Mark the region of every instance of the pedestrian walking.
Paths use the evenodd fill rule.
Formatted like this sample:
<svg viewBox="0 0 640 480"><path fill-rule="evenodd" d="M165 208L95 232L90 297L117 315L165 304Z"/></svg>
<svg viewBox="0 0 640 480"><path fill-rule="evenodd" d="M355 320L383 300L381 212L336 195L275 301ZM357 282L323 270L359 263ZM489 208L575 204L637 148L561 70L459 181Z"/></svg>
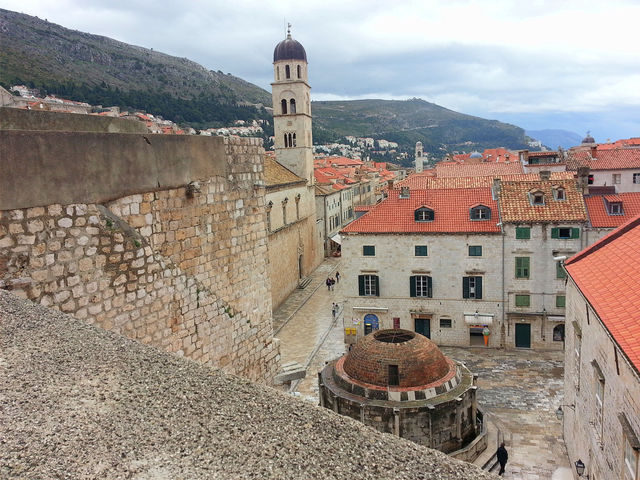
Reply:
<svg viewBox="0 0 640 480"><path fill-rule="evenodd" d="M499 475L503 475L505 471L505 467L508 459L508 453L505 447L505 443L503 441L500 446L497 450L496 452L496 456L500 465L500 470L498 474Z"/></svg>
<svg viewBox="0 0 640 480"><path fill-rule="evenodd" d="M340 278L340 274L337 270L336 272L336 282L339 283Z"/></svg>
<svg viewBox="0 0 640 480"><path fill-rule="evenodd" d="M328 276L325 282L329 292L331 289L331 280Z"/></svg>
<svg viewBox="0 0 640 480"><path fill-rule="evenodd" d="M330 283L330 288L329 288L331 291L334 290L334 286L336 282L335 279L331 278L329 279Z"/></svg>
<svg viewBox="0 0 640 480"><path fill-rule="evenodd" d="M334 319L336 316L337 311L337 307L336 303L332 303L332 315Z"/></svg>

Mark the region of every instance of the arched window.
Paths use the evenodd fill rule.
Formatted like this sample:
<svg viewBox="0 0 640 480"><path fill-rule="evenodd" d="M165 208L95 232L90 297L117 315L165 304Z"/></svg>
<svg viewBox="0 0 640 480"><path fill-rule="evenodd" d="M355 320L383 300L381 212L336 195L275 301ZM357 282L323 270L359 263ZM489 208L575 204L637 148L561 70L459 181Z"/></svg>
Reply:
<svg viewBox="0 0 640 480"><path fill-rule="evenodd" d="M297 134L293 133L292 138L292 142L291 146L296 147L296 135Z"/></svg>
<svg viewBox="0 0 640 480"><path fill-rule="evenodd" d="M288 80L290 77L290 67L291 66L287 65L285 67L285 75Z"/></svg>
<svg viewBox="0 0 640 480"><path fill-rule="evenodd" d="M286 99L282 99L281 104L282 114L287 114L287 103Z"/></svg>
<svg viewBox="0 0 640 480"><path fill-rule="evenodd" d="M284 144L285 148L288 148L289 147L288 140L288 135L286 132L284 135Z"/></svg>
<svg viewBox="0 0 640 480"><path fill-rule="evenodd" d="M416 222L424 222L433 221L434 219L434 211L430 209L425 207L422 207L414 211L414 218Z"/></svg>
<svg viewBox="0 0 640 480"><path fill-rule="evenodd" d="M483 205L478 205L470 208L470 220L489 220L491 217L491 209Z"/></svg>
<svg viewBox="0 0 640 480"><path fill-rule="evenodd" d="M280 76L279 67L276 67L276 79L279 80L280 80Z"/></svg>
<svg viewBox="0 0 640 480"><path fill-rule="evenodd" d="M299 64L297 67L297 78L301 78L301 67Z"/></svg>
<svg viewBox="0 0 640 480"><path fill-rule="evenodd" d="M555 326L553 330L553 341L564 341L565 337L565 328L564 324L560 324L556 326Z"/></svg>
<svg viewBox="0 0 640 480"><path fill-rule="evenodd" d="M291 99L290 102L290 112L291 114L295 114L296 112L296 103L295 99Z"/></svg>

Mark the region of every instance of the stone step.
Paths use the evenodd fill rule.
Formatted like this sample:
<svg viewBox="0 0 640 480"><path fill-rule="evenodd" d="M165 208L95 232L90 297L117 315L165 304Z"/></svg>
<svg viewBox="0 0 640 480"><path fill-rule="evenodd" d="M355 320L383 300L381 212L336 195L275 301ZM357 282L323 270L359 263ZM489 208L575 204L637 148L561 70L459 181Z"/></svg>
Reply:
<svg viewBox="0 0 640 480"><path fill-rule="evenodd" d="M299 283L297 288L299 289L303 289L307 287L312 281L312 278L310 277L304 277Z"/></svg>
<svg viewBox="0 0 640 480"><path fill-rule="evenodd" d="M274 379L274 384L279 385L285 383L289 383L295 380L301 379L306 377L306 368L302 365L296 362L289 362L282 365L281 372L276 375Z"/></svg>

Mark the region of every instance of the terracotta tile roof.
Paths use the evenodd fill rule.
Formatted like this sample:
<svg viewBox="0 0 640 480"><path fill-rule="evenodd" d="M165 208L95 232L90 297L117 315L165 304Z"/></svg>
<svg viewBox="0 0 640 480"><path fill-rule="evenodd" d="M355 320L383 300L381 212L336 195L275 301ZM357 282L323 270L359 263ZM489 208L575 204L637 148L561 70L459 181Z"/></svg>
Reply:
<svg viewBox="0 0 640 480"><path fill-rule="evenodd" d="M356 166L361 166L365 163L359 160L342 157L326 157L322 158L317 158L313 162L323 166L328 166L335 165L339 167Z"/></svg>
<svg viewBox="0 0 640 480"><path fill-rule="evenodd" d="M590 150L581 150L577 151L569 151L567 155L566 164L568 170L577 170L579 167L588 166L591 158Z"/></svg>
<svg viewBox="0 0 640 480"><path fill-rule="evenodd" d="M575 180L550 180L548 181L532 181L526 182L514 181L502 182L499 197L502 222L539 222L550 221L579 222L586 221L586 211L582 193L577 188ZM544 205L532 205L529 193L540 190L544 196ZM554 200L552 190L555 186L564 188L566 199L561 201Z"/></svg>
<svg viewBox="0 0 640 480"><path fill-rule="evenodd" d="M454 177L436 178L419 174L412 174L403 180L396 183L395 187L407 186L411 189L426 189L449 188L468 188L487 187L492 186L494 177L489 176L477 177ZM503 181L537 181L541 179L538 173L532 173L528 174L498 175L494 178L499 178ZM551 172L551 179L555 180L570 179L574 179L574 172Z"/></svg>
<svg viewBox="0 0 640 480"><path fill-rule="evenodd" d="M602 170L623 169L640 168L640 149L636 148L621 148L619 149L597 151L597 157L589 162L589 166L591 170Z"/></svg>
<svg viewBox="0 0 640 480"><path fill-rule="evenodd" d="M399 198L400 190L390 190L388 198L371 208L367 214L355 220L343 229L343 233L418 233L422 232L445 233L500 233L500 228L496 225L498 221L498 211L496 202L492 198L490 188L476 188L474 189L456 189L418 190L412 191L407 199ZM469 209L476 204L481 204L490 208L492 212L491 218L487 220L471 220ZM434 211L434 220L426 222L416 222L414 216L414 211L422 207L428 207Z"/></svg>
<svg viewBox="0 0 640 480"><path fill-rule="evenodd" d="M320 185L316 184L315 187L315 194L318 195L329 195L335 193L336 193L331 186L325 185Z"/></svg>
<svg viewBox="0 0 640 480"><path fill-rule="evenodd" d="M622 193L615 195L594 196L586 197L585 199L590 225L597 228L608 228L617 227L640 215L640 192L635 192L631 193ZM605 200L610 203L617 202L622 202L622 215L612 215L608 213L607 206Z"/></svg>
<svg viewBox="0 0 640 480"><path fill-rule="evenodd" d="M306 183L306 180L298 176L285 167L283 166L273 159L265 157L264 161L265 173L264 175L267 188L272 187L288 185L298 183Z"/></svg>
<svg viewBox="0 0 640 480"><path fill-rule="evenodd" d="M636 217L565 262L567 271L582 293L594 309L606 328L637 370L640 371L640 274L640 217Z"/></svg>
<svg viewBox="0 0 640 480"><path fill-rule="evenodd" d="M372 208L376 206L375 204L373 205L362 205L356 206L354 207L354 211L358 212L362 211L367 212L371 210Z"/></svg>
<svg viewBox="0 0 640 480"><path fill-rule="evenodd" d="M452 177L494 176L504 174L519 174L524 173L521 162L500 163L490 162L485 163L471 164L446 164L438 163L435 167L438 178Z"/></svg>

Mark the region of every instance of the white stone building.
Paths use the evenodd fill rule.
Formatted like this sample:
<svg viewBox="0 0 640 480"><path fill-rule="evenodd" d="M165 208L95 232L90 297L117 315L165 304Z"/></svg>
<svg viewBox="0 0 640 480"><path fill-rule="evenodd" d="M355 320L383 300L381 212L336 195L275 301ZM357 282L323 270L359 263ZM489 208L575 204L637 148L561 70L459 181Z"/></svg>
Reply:
<svg viewBox="0 0 640 480"><path fill-rule="evenodd" d="M603 480L607 479L638 480L640 476L640 279L640 217L636 217L601 240L564 263L569 276L567 287L567 333L565 353L565 405L560 407L564 413L564 437L571 463L580 462L590 479Z"/></svg>

